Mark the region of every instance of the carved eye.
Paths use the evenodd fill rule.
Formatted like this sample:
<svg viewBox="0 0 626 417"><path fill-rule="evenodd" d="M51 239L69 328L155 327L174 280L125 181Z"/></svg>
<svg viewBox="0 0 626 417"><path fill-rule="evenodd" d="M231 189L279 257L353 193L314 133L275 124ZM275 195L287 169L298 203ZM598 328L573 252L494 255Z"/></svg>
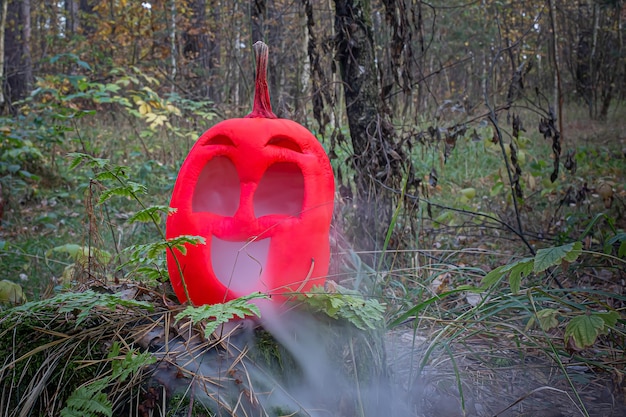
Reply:
<svg viewBox="0 0 626 417"><path fill-rule="evenodd" d="M256 217L272 214L279 214L297 216L301 213L304 196L304 177L299 167L294 163L280 162L274 164L269 167L263 176L256 190L254 197L254 212Z"/></svg>
<svg viewBox="0 0 626 417"><path fill-rule="evenodd" d="M205 146L210 145L223 145L235 147L235 146L232 140L228 137L224 135L218 135L210 139L204 144Z"/></svg>
<svg viewBox="0 0 626 417"><path fill-rule="evenodd" d="M192 211L197 212L209 212L224 216L233 216L238 209L240 196L240 180L236 168L230 159L224 156L220 156L212 159L205 165L201 172L195 189L193 194L192 205Z"/></svg>
<svg viewBox="0 0 626 417"><path fill-rule="evenodd" d="M301 148L296 142L289 138L282 136L276 136L271 138L268 142L266 146L272 146L279 147L291 150L299 153L303 153Z"/></svg>

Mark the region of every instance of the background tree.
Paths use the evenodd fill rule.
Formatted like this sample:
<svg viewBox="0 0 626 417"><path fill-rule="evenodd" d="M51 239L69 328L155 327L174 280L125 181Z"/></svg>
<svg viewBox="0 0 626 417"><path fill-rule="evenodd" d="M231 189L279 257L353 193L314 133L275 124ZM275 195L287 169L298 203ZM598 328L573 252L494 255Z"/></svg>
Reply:
<svg viewBox="0 0 626 417"><path fill-rule="evenodd" d="M402 188L402 179L411 166L398 143L388 110L382 99L376 64L375 48L372 30L372 12L369 1L349 0L335 0L336 59L339 64L345 100L345 108L353 151L350 160L354 173L354 203L356 208L353 232L365 250L380 250L398 200L398 195L393 192Z"/></svg>
<svg viewBox="0 0 626 417"><path fill-rule="evenodd" d="M9 0L7 7L7 24L5 28L5 45L10 47L4 49L5 55L5 72L6 80L4 84L5 97L10 109L15 112L14 103L27 96L32 88L33 74L31 51L31 5L30 0L16 1L18 0Z"/></svg>
<svg viewBox="0 0 626 417"><path fill-rule="evenodd" d="M0 110L4 107L5 102L4 85L5 44L5 31L7 18L8 4L8 0L2 0L1 8L0 27Z"/></svg>

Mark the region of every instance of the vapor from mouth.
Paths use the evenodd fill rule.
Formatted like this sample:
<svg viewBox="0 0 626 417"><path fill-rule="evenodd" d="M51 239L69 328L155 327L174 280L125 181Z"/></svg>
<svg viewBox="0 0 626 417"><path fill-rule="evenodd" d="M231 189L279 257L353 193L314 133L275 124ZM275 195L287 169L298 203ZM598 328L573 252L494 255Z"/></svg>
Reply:
<svg viewBox="0 0 626 417"><path fill-rule="evenodd" d="M268 290L263 280L263 273L267 264L270 242L269 238L251 240L247 242L235 241L227 241L219 239L213 236L211 242L211 260L214 273L219 282L234 292L236 296L246 295L256 291L260 291L264 292Z"/></svg>

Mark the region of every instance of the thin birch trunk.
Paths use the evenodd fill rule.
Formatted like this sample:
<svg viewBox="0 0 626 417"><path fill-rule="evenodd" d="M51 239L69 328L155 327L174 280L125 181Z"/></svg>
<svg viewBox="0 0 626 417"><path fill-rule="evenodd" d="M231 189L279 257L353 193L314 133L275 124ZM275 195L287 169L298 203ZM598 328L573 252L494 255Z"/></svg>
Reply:
<svg viewBox="0 0 626 417"><path fill-rule="evenodd" d="M30 0L22 0L21 11L23 20L22 35L23 68L24 76L23 80L24 82L24 91L26 95L31 94L33 78L32 67L31 46L30 48L31 34L31 17L30 12L31 8L31 4Z"/></svg>
<svg viewBox="0 0 626 417"><path fill-rule="evenodd" d="M589 78L591 85L591 100L590 117L595 118L598 116L597 105L597 78L595 69L596 65L596 61L597 45L599 28L600 14L599 5L594 1L592 2L593 12L593 18L592 43L591 52L589 56Z"/></svg>
<svg viewBox="0 0 626 417"><path fill-rule="evenodd" d="M170 34L171 51L170 56L171 58L170 63L171 67L172 93L175 89L175 83L174 83L177 73L177 63L176 56L177 52L176 43L176 0L170 0L171 13Z"/></svg>
<svg viewBox="0 0 626 417"><path fill-rule="evenodd" d="M5 36L6 18L8 10L8 0L3 0L2 5L2 16L0 22L0 108L2 108L5 102L4 89L4 75L5 53Z"/></svg>

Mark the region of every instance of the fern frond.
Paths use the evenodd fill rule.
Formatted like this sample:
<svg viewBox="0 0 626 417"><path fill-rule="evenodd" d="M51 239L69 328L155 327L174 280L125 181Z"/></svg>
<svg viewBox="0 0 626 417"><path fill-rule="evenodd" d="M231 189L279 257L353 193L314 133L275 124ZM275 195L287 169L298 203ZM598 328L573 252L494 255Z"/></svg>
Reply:
<svg viewBox="0 0 626 417"><path fill-rule="evenodd" d="M371 298L366 298L359 292L336 285L336 292L326 292L322 286L315 286L307 293L298 295L298 299L303 302L315 311L323 312L330 317L336 319L345 319L361 330L372 330L381 328L384 322L384 315L385 307L375 299Z"/></svg>
<svg viewBox="0 0 626 417"><path fill-rule="evenodd" d="M159 213L169 214L172 209L167 206L163 205L154 205L138 211L128 219L128 223L133 224L131 223L140 222L147 223L156 222L160 222Z"/></svg>
<svg viewBox="0 0 626 417"><path fill-rule="evenodd" d="M88 154L76 152L68 153L68 157L72 158L69 168L71 171L83 163L93 168L104 169L109 163L109 159L97 158Z"/></svg>
<svg viewBox="0 0 626 417"><path fill-rule="evenodd" d="M209 320L206 324L205 329L205 335L207 338L216 330L219 325L227 322L235 317L244 318L247 316L255 316L260 317L260 311L257 305L250 302L250 300L268 298L263 294L259 292L235 299L222 304L208 305L204 305L197 307L189 306L175 317L177 321L187 317L195 324L202 321Z"/></svg>
<svg viewBox="0 0 626 417"><path fill-rule="evenodd" d="M79 312L76 316L76 324L77 326L85 320L95 308L104 308L112 311L116 309L120 306L130 308L142 308L150 310L154 307L150 303L143 301L124 299L119 294L110 294L98 293L90 290L80 293L69 292L59 294L51 298L38 301L29 302L20 306L15 307L10 310L9 314L37 314L42 311L55 311L59 313L74 313Z"/></svg>
<svg viewBox="0 0 626 417"><path fill-rule="evenodd" d="M61 410L60 417L73 417L77 416L84 417L99 417L103 416L112 417L113 413L112 404L103 391L106 387L108 383L108 379L100 379L91 384L80 387L70 395L66 402L66 407Z"/></svg>
<svg viewBox="0 0 626 417"><path fill-rule="evenodd" d="M114 196L124 197L134 199L139 195L147 193L147 188L145 185L130 181L128 183L117 187L108 189L102 192L99 199L98 204L102 204Z"/></svg>

